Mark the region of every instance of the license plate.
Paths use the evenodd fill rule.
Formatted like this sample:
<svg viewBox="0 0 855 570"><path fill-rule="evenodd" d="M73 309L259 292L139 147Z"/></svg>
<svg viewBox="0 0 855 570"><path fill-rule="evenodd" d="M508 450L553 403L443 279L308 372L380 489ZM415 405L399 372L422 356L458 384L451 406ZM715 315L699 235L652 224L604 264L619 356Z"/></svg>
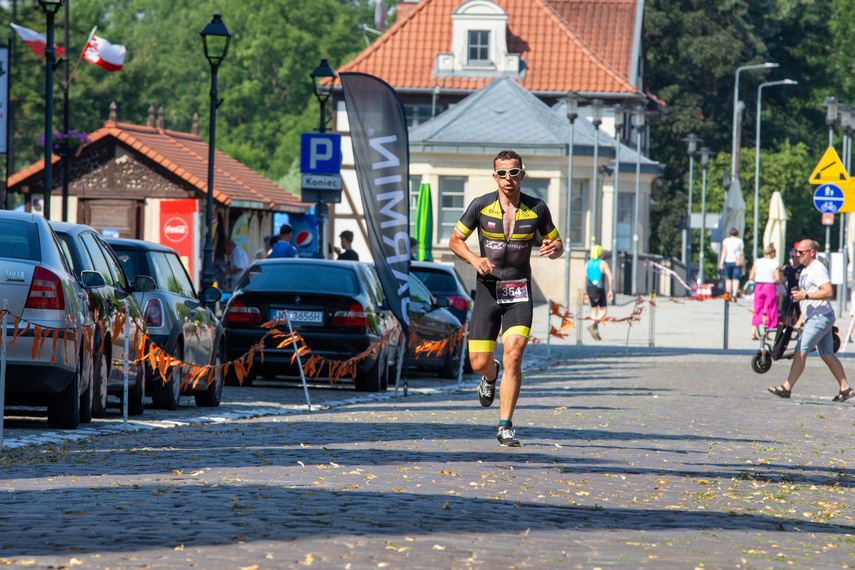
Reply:
<svg viewBox="0 0 855 570"><path fill-rule="evenodd" d="M292 324L323 324L323 311L287 310L287 314L288 318ZM284 318L284 314L286 310L272 310L272 317L275 319L280 317L280 314Z"/></svg>

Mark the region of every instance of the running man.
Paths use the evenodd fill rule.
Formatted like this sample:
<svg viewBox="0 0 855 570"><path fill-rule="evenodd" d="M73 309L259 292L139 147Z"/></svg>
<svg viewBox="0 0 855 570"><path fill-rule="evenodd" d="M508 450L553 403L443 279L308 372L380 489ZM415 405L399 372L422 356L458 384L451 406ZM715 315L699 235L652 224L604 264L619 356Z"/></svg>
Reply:
<svg viewBox="0 0 855 570"><path fill-rule="evenodd" d="M591 304L591 317L593 324L588 326L587 330L595 340L601 340L598 330L599 324L607 318L607 303L612 301L614 296L613 292L614 280L609 265L602 259L603 249L601 245L594 245L591 249L590 258L586 265L586 294L583 301ZM608 294L603 283L607 277L608 283Z"/></svg>
<svg viewBox="0 0 855 570"><path fill-rule="evenodd" d="M562 255L564 248L547 206L543 200L521 193L521 183L525 176L522 159L515 151L503 150L494 158L494 177L498 190L479 197L472 201L457 224L449 240L450 249L460 258L473 266L478 274L469 338L470 361L474 371L483 376L478 391L479 403L488 408L494 400L501 367L494 354L498 332L502 329L504 373L501 381L500 416L497 438L502 446L520 446L511 423L521 385L521 360L529 337L532 320L531 273L530 258L537 231L544 237L539 249L540 255L555 259ZM480 256L471 252L465 241L478 228L479 233Z"/></svg>

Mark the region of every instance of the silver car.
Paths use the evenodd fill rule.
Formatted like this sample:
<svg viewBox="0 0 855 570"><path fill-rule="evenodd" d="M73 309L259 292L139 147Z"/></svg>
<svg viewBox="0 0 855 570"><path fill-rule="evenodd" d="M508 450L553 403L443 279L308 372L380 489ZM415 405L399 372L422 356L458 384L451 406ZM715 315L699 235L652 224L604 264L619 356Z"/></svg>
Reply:
<svg viewBox="0 0 855 570"><path fill-rule="evenodd" d="M80 422L91 422L92 396L92 369L90 340L95 329L88 315L86 291L70 272L56 236L43 216L23 212L0 211L0 307L6 300L9 312L5 331L7 340L6 405L47 406L49 427L61 429L75 429ZM85 272L81 279L89 287L103 285L103 278L95 272Z"/></svg>
<svg viewBox="0 0 855 570"><path fill-rule="evenodd" d="M107 242L113 250L129 280L135 282L142 276L151 276L157 287L152 291L133 291L148 329L148 337L164 351L181 361L194 366L217 365L223 362L225 352L223 328L211 309L222 295L217 287L208 287L199 297L178 254L169 247L141 240L109 238ZM146 392L150 393L155 408L177 409L181 394L194 394L197 406L214 407L219 406L223 385L223 374L218 374L209 383L207 376L191 384L185 374L173 373L168 382L146 365Z"/></svg>

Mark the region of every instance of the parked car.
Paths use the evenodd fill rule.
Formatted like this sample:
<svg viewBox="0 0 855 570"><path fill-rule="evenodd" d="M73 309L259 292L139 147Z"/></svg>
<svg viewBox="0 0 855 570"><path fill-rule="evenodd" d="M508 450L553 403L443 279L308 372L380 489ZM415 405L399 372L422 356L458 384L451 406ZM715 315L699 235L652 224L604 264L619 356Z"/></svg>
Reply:
<svg viewBox="0 0 855 570"><path fill-rule="evenodd" d="M444 341L460 334L463 327L460 320L449 310L449 300L445 297L436 298L412 270L409 275L410 301L408 311L410 331L419 341ZM418 345L411 342L408 345L408 367L436 368L439 378L457 378L459 369L460 359L463 353L463 347L459 345L454 346L454 350L432 351L418 351ZM383 294L374 264L368 264L376 281L379 294Z"/></svg>
<svg viewBox="0 0 855 570"><path fill-rule="evenodd" d="M81 339L92 334L93 326L85 307L87 292L71 273L56 236L45 219L41 215L0 210L0 306L7 301L6 338L12 344L7 351L5 405L47 406L47 419L49 427L61 429L75 429L79 424L91 421L92 400L91 361L86 354L87 345ZM36 340L34 328L24 329L25 324L20 324L16 340L15 316L33 325L57 331L58 342L42 340L34 358L33 346ZM102 285L103 279L96 273L84 272L82 281L92 286ZM78 342L65 342L74 338Z"/></svg>
<svg viewBox="0 0 855 570"><path fill-rule="evenodd" d="M242 277L224 310L223 321L226 334L227 357L232 360L246 354L268 331L260 326L286 312L293 326L315 355L334 360L346 360L378 344L385 334L390 340L375 357L369 356L359 362L354 382L356 390L374 392L386 389L400 334L398 324L384 300L379 284L364 264L356 262L298 258L256 260ZM267 339L263 355L255 358L250 372L252 376L274 377L279 375L299 377L297 362L292 363L293 347L276 348L277 341ZM278 329L287 330L285 322Z"/></svg>
<svg viewBox="0 0 855 570"><path fill-rule="evenodd" d="M463 326L460 321L449 309L449 300L445 297L435 297L418 277L411 272L409 278L410 300L408 312L410 331L421 341L443 341L461 334ZM410 342L408 346L409 367L425 367L436 368L438 376L442 378L456 378L459 372L460 360L464 353L464 347L462 342L454 346L452 351L448 347L440 352L417 352L418 345Z"/></svg>
<svg viewBox="0 0 855 570"><path fill-rule="evenodd" d="M224 362L225 350L223 328L212 309L223 293L216 287L208 287L198 296L184 265L176 252L167 246L139 240L110 238L106 241L113 249L126 274L133 279L144 275L154 279L155 290L135 291L134 295L141 307L150 339L168 354L181 361L195 366L218 365ZM178 407L181 394L193 394L197 406L216 407L220 403L223 386L223 375L219 372L211 383L201 381L194 387L186 382L183 374L176 367L167 382L147 364L145 370L147 389L151 395L154 407L173 410Z"/></svg>
<svg viewBox="0 0 855 570"><path fill-rule="evenodd" d="M92 380L93 384L92 415L97 418L105 418L108 394L124 398L124 373L125 327L116 328L114 324L123 312L126 300L132 322L128 336L130 363L128 367L129 386L128 399L128 415L142 415L145 407L145 394L144 367L135 360L139 357L134 339L137 335L146 333L146 326L141 317L140 307L132 295L132 287L115 255L98 232L89 226L53 221L49 223L58 237L61 247L73 275L82 283L84 271L97 271L104 279L104 286L89 288L89 309L92 319L99 324L94 332L92 358L93 365ZM139 281L138 286L153 289L155 284L149 278L150 284Z"/></svg>
<svg viewBox="0 0 855 570"><path fill-rule="evenodd" d="M423 262L411 261L410 272L420 279L427 287L434 296L447 298L449 302L448 310L457 317L461 323L465 323L470 319L473 306L474 290L467 292L462 279L454 266L433 262ZM468 345L465 351L465 360L464 371L471 373L472 371L468 356Z"/></svg>

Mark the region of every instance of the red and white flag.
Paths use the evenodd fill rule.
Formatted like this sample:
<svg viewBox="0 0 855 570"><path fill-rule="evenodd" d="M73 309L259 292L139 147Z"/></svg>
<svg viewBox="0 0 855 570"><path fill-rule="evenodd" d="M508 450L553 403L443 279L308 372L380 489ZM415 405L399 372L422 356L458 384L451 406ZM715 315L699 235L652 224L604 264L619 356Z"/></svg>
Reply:
<svg viewBox="0 0 855 570"><path fill-rule="evenodd" d="M37 56L43 57L45 56L46 44L47 40L45 34L41 34L27 28L11 23L11 26L21 38L32 50ZM55 54L60 57L64 55L64 49L54 44Z"/></svg>
<svg viewBox="0 0 855 570"><path fill-rule="evenodd" d="M115 45L104 39L94 35L94 28L83 51L83 59L99 66L109 72L117 71L122 69L126 53L126 48L122 45Z"/></svg>

